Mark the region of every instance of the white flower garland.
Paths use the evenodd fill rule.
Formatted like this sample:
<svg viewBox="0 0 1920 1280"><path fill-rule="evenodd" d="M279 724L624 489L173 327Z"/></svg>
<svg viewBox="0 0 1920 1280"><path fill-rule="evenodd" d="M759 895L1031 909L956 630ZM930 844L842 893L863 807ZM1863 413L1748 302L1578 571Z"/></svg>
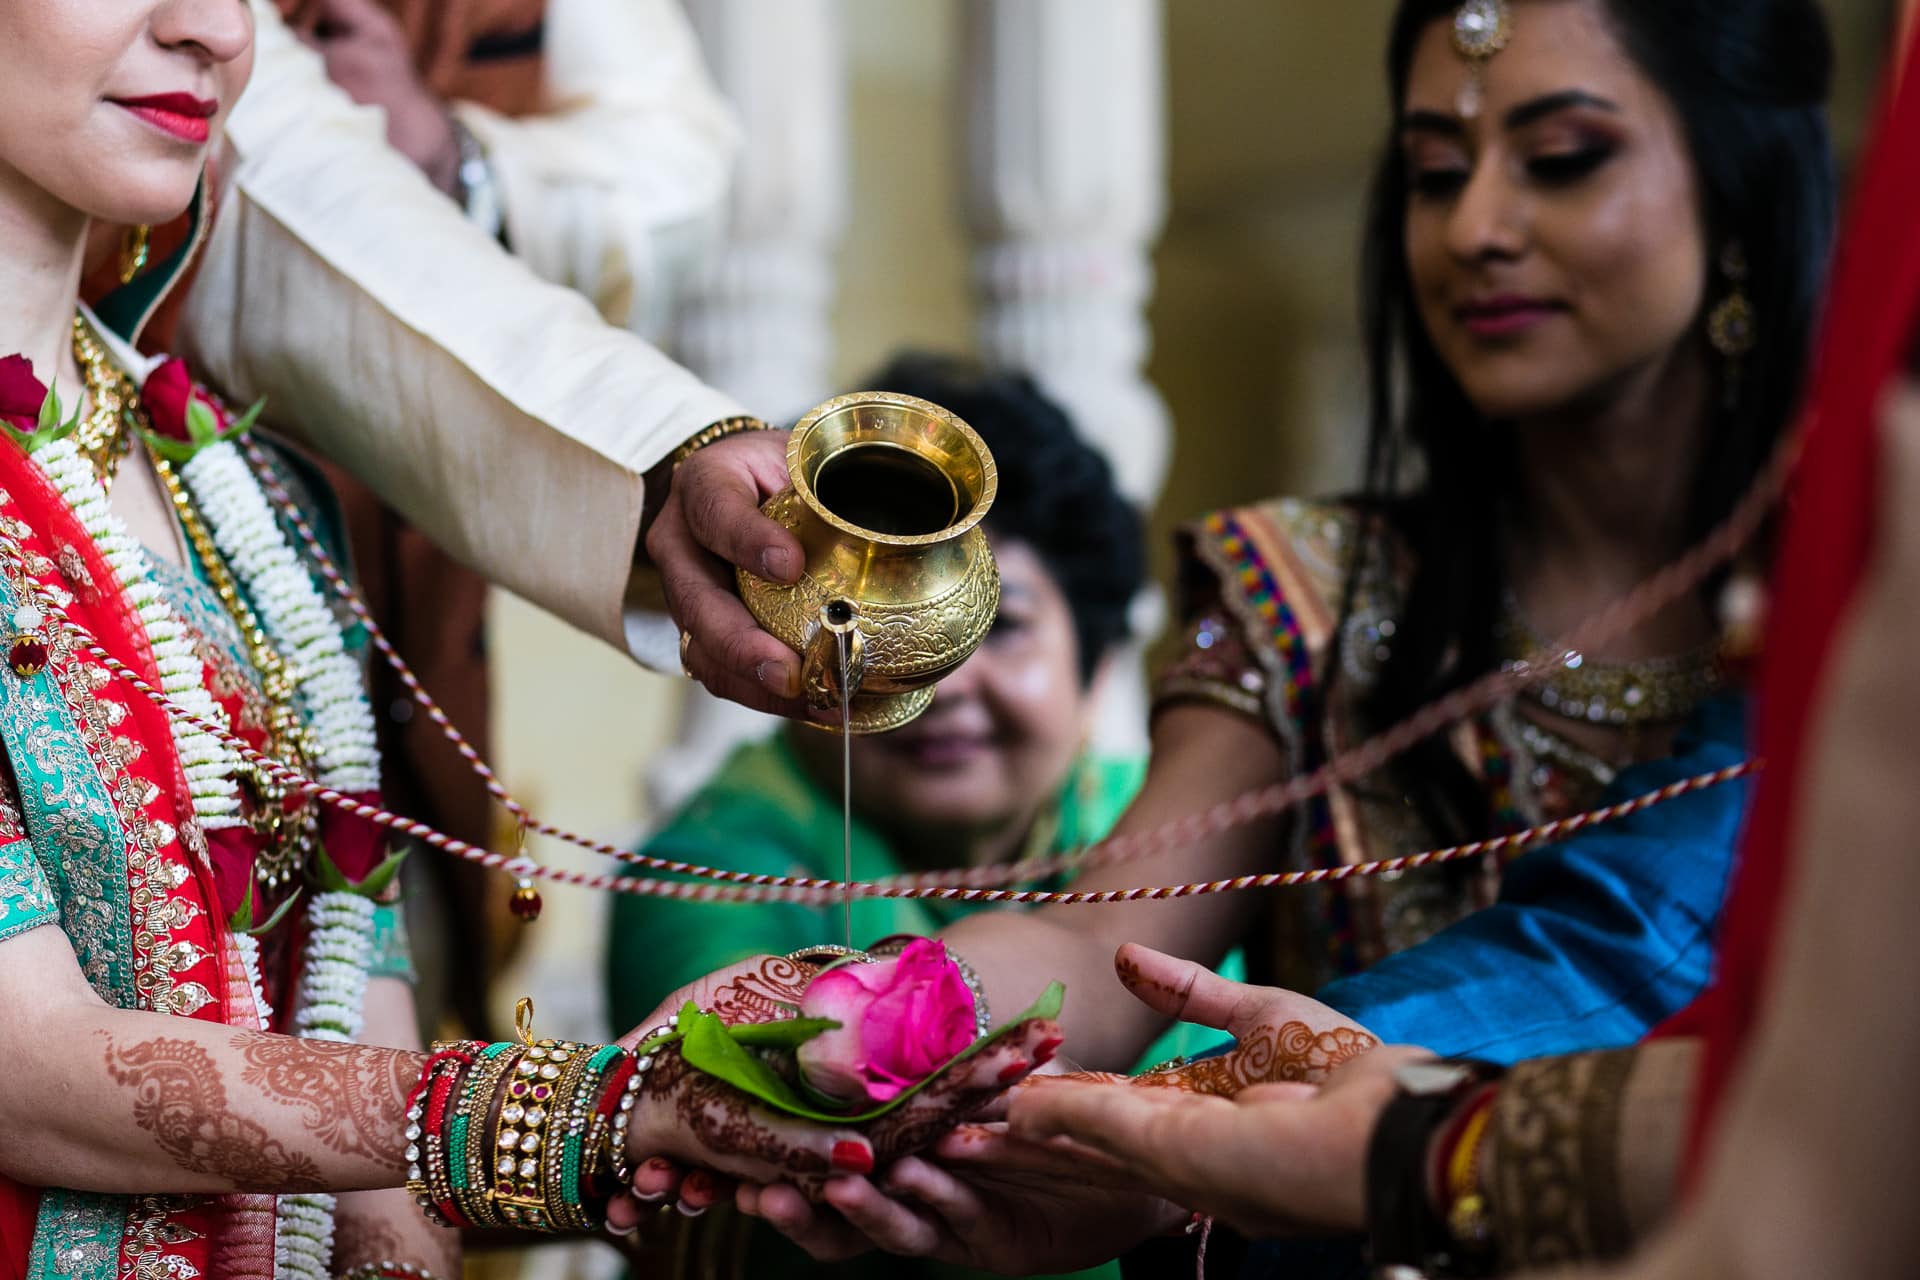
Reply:
<svg viewBox="0 0 1920 1280"><path fill-rule="evenodd" d="M127 602L144 627L156 660L163 693L186 711L210 723L220 724L222 716L205 682L203 665L157 584L155 568L146 551L111 510L92 464L81 454L72 436L43 445L33 456L101 552ZM236 779L240 761L218 738L183 720L171 720L170 728L191 795L194 816L205 829L229 828L241 823Z"/></svg>
<svg viewBox="0 0 1920 1280"><path fill-rule="evenodd" d="M282 652L316 738L316 778L330 787L349 793L376 790L380 783L377 736L360 669L348 655L339 626L282 531L257 477L234 445L223 441L204 448L180 469L214 541L245 590L268 637ZM320 893L308 906L309 933L294 1010L293 1033L300 1038L349 1043L360 1035L373 945L375 904L363 895L345 891ZM325 1192L280 1196L276 1211L276 1272L293 1280L329 1280L336 1200Z"/></svg>
<svg viewBox="0 0 1920 1280"><path fill-rule="evenodd" d="M269 637L291 667L318 744L317 777L328 786L349 793L371 791L379 786L379 751L373 715L359 665L347 654L339 624L283 533L256 476L233 443L223 442L203 448L180 469L220 550L243 584Z"/></svg>

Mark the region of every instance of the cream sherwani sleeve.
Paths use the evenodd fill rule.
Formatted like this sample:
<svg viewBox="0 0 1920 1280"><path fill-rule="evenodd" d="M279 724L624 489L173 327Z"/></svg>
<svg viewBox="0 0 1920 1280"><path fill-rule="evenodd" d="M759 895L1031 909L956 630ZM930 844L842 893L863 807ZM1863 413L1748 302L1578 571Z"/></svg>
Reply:
<svg viewBox="0 0 1920 1280"><path fill-rule="evenodd" d="M253 0L259 35L254 79L229 121L218 214L182 318L181 343L204 376L241 402L268 395L267 421L350 470L448 551L497 583L618 647L630 647L621 609L643 511L643 474L703 425L741 410L633 335L605 324L582 295L542 280L489 239L385 143L382 116L351 104L263 0Z"/></svg>
<svg viewBox="0 0 1920 1280"><path fill-rule="evenodd" d="M679 0L549 0L544 29L545 113L508 119L473 103L457 103L455 111L484 147L499 191L508 241L541 277L579 289L608 319L645 333L659 330L688 270L718 238L739 137L733 116L713 85Z"/></svg>

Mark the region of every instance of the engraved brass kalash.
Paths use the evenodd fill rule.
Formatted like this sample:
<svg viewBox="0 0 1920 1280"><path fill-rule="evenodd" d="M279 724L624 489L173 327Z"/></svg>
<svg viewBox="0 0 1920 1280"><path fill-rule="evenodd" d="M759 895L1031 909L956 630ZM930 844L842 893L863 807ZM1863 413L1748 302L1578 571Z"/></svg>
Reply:
<svg viewBox="0 0 1920 1280"><path fill-rule="evenodd" d="M873 733L898 728L918 716L934 698L934 685L972 654L993 623L999 603L999 575L980 524L997 494L997 467L980 437L959 418L930 402L895 393L865 392L832 399L801 418L788 439L787 467L792 487L767 501L762 511L798 536L806 556L803 577L790 587L738 572L740 594L760 625L802 655L802 692L816 709L838 709L846 699L850 732ZM848 680L842 690L840 646L845 641Z"/></svg>

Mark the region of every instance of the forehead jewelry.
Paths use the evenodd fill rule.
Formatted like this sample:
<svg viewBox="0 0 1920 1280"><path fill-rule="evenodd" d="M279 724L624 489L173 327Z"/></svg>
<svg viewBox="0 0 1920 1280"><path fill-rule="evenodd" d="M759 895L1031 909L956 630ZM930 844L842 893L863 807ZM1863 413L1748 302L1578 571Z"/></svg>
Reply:
<svg viewBox="0 0 1920 1280"><path fill-rule="evenodd" d="M1471 120L1479 114L1484 97L1484 78L1486 63L1507 46L1511 36L1511 13L1507 0L1466 0L1454 14L1451 40L1455 50L1468 63L1468 75L1456 101L1456 109L1462 118Z"/></svg>

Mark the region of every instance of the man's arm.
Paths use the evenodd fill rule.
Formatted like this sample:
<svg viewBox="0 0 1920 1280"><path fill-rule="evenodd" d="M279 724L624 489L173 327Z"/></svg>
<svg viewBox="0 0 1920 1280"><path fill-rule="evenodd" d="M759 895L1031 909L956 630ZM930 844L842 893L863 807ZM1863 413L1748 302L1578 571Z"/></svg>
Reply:
<svg viewBox="0 0 1920 1280"><path fill-rule="evenodd" d="M182 320L182 341L207 377L238 398L270 393L270 420L354 472L450 552L508 588L623 649L622 598L639 539L646 473L706 424L741 412L736 404L631 335L606 325L578 293L542 282L481 232L386 143L379 113L358 108L327 81L319 59L296 40L265 0L253 0L259 38L254 81L229 122L219 213Z"/></svg>

